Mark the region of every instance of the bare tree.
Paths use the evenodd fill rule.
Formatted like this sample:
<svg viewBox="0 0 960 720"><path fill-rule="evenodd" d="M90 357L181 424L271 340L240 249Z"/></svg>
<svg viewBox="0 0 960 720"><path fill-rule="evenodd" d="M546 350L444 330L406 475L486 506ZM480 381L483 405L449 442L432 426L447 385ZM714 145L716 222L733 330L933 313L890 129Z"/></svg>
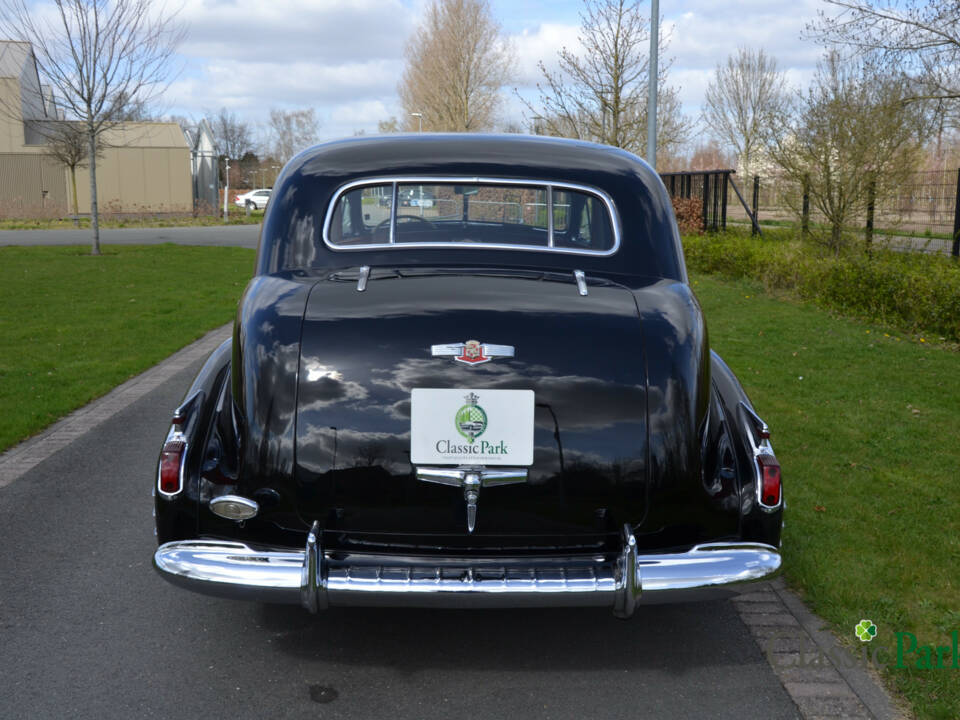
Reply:
<svg viewBox="0 0 960 720"><path fill-rule="evenodd" d="M40 73L53 88L68 114L83 125L87 138L93 237L91 254L100 254L96 169L98 146L104 133L117 123L124 110L133 106L142 107L164 89L171 70L170 58L185 33L174 15L164 15L151 0L53 0L55 13L36 13L34 4L25 0L0 0L0 31L9 37L32 45Z"/></svg>
<svg viewBox="0 0 960 720"><path fill-rule="evenodd" d="M724 64L718 64L706 89L703 116L712 133L722 142L736 152L739 169L747 176L754 175L756 156L775 118L781 116L789 98L783 73L778 71L776 61L761 49L754 51L740 47L735 55L729 55Z"/></svg>
<svg viewBox="0 0 960 720"><path fill-rule="evenodd" d="M43 152L64 164L70 172L70 184L72 205L75 225L79 224L79 211L77 193L76 169L86 165L89 152L89 145L86 129L81 123L68 121L53 121L45 124L42 133L47 139Z"/></svg>
<svg viewBox="0 0 960 720"><path fill-rule="evenodd" d="M871 196L878 200L890 194L915 170L922 154L922 138L927 120L920 107L907 102L911 88L903 79L880 72L868 62L849 62L832 50L820 63L811 87L798 97L792 113L783 112L768 138L768 153L798 185L805 185L813 204L826 219L830 227L829 236L822 238L822 243L837 255L846 243L844 232L855 218L860 218Z"/></svg>
<svg viewBox="0 0 960 720"><path fill-rule="evenodd" d="M406 64L398 89L404 115L400 122L409 130L419 129L411 113L422 113L423 129L431 131L473 132L492 128L501 99L500 90L509 81L512 53L491 13L486 0L434 0L428 9L425 21L408 43L405 51Z"/></svg>
<svg viewBox="0 0 960 720"><path fill-rule="evenodd" d="M401 129L399 120L394 116L392 116L385 120L380 120L378 123L378 133L383 134L388 134L399 133Z"/></svg>
<svg viewBox="0 0 960 720"><path fill-rule="evenodd" d="M151 110L146 98L140 97L131 97L125 92L119 92L113 105L110 119L117 122L139 122L150 121L154 119L154 114Z"/></svg>
<svg viewBox="0 0 960 720"><path fill-rule="evenodd" d="M236 114L223 107L215 114L207 112L207 120L213 133L219 154L231 159L240 159L248 152L253 150L254 144L251 126L238 118Z"/></svg>
<svg viewBox="0 0 960 720"><path fill-rule="evenodd" d="M298 152L317 142L319 130L319 123L312 108L298 110L286 111L271 108L268 128L270 152L282 166Z"/></svg>
<svg viewBox="0 0 960 720"><path fill-rule="evenodd" d="M843 46L858 54L879 54L888 68L898 68L918 84L907 96L912 100L960 100L960 75L957 71L960 60L960 3L952 0L825 0L840 11L835 16L820 11L817 20L807 26L806 35L827 45Z"/></svg>
<svg viewBox="0 0 960 720"><path fill-rule="evenodd" d="M559 72L551 73L542 61L538 63L544 80L537 85L540 92L540 109L521 98L531 113L541 118L545 134L590 140L640 153L646 148L650 28L646 6L635 0L586 0L581 16L580 44L584 47L582 56L565 47L558 52ZM693 123L683 116L677 90L666 85L670 62L660 62L658 69L658 110L657 147L666 155L673 153L690 132ZM667 44L661 36L659 40L659 53L662 58Z"/></svg>
<svg viewBox="0 0 960 720"><path fill-rule="evenodd" d="M686 169L693 170L713 170L731 167L731 159L716 142L709 142L698 145L691 155Z"/></svg>

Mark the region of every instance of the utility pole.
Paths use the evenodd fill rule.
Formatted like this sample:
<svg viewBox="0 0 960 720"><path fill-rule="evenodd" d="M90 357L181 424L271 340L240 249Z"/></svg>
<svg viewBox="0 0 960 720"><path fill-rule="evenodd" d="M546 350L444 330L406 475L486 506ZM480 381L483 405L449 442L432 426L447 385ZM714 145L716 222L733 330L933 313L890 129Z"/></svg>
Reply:
<svg viewBox="0 0 960 720"><path fill-rule="evenodd" d="M230 169L229 158L225 158L225 174L226 178L225 182L223 206L223 222L228 223L228 206L229 184L229 171Z"/></svg>
<svg viewBox="0 0 960 720"><path fill-rule="evenodd" d="M656 169L657 99L658 54L659 36L659 0L651 0L650 49L648 103L647 162L652 168Z"/></svg>

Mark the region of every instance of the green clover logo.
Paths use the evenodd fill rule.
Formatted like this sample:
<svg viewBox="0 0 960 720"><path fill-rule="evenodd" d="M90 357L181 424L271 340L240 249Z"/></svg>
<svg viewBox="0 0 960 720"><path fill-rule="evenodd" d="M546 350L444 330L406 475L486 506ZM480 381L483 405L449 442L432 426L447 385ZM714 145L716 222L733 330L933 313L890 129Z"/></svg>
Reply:
<svg viewBox="0 0 960 720"><path fill-rule="evenodd" d="M870 642L877 634L877 627L870 619L863 619L855 627L855 632L860 641L865 642Z"/></svg>

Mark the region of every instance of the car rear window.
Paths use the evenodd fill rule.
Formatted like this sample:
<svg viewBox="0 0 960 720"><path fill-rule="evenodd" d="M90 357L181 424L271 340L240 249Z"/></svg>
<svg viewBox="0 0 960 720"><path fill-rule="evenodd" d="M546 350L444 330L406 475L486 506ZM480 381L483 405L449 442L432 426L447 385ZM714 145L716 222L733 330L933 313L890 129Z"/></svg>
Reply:
<svg viewBox="0 0 960 720"><path fill-rule="evenodd" d="M388 180L353 183L341 189L330 205L324 227L324 240L331 248L344 250L389 247L488 247L611 255L619 246L619 233L612 201L598 190L558 183L486 180L431 180L398 178Z"/></svg>

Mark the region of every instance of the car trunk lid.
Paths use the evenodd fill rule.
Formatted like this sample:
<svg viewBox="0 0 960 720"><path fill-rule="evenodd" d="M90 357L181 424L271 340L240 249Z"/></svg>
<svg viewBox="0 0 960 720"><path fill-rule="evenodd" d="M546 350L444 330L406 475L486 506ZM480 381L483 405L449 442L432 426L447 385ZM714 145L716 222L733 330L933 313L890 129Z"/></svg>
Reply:
<svg viewBox="0 0 960 720"><path fill-rule="evenodd" d="M373 272L364 291L359 293L355 273L342 273L316 285L306 306L302 333L296 421L296 485L300 510L306 521L320 520L325 530L370 534L470 536L476 538L613 533L625 522L640 523L645 508L647 447L647 399L641 329L632 293L608 282L590 283L588 295L582 296L572 275L535 273L421 272ZM478 499L471 504L466 477L437 482L436 471L480 470L481 474L512 469L500 463L432 462L418 465L411 461L411 396L414 390L463 390L465 407L472 392L485 402L491 391L531 391L533 464L517 466L526 473L522 481L481 482ZM475 363L450 353L434 355L434 346L466 346L471 339L483 346L513 347L513 354ZM465 446L470 445L457 430L457 407L438 420Z"/></svg>

